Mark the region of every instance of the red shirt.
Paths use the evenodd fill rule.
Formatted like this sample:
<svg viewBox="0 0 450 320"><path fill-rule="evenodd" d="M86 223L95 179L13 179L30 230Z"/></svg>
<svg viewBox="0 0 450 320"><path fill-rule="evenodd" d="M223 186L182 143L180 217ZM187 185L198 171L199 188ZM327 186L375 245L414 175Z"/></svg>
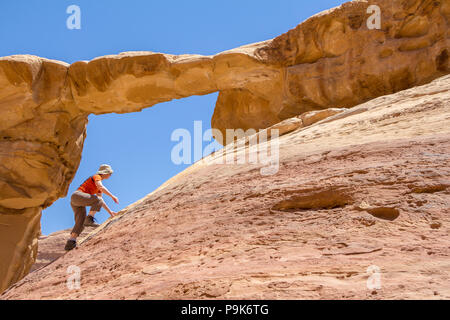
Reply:
<svg viewBox="0 0 450 320"><path fill-rule="evenodd" d="M98 187L97 187L95 182L97 181L101 181L102 179L100 175L94 175L85 180L81 186L77 189L85 193L92 194L92 195L95 194L101 193L101 192Z"/></svg>

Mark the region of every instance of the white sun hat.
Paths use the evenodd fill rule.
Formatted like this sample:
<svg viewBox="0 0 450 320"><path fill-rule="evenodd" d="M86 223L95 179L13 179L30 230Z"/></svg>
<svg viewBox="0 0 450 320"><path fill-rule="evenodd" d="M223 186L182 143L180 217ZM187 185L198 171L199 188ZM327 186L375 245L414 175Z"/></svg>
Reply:
<svg viewBox="0 0 450 320"><path fill-rule="evenodd" d="M101 165L97 173L98 174L104 174L104 175L108 174L112 174L114 172L111 167L110 165L104 164L102 165Z"/></svg>

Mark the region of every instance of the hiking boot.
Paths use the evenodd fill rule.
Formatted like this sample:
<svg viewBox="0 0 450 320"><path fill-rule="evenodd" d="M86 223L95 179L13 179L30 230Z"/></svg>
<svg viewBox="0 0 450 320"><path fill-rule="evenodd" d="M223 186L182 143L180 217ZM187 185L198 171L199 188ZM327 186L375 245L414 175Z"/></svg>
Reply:
<svg viewBox="0 0 450 320"><path fill-rule="evenodd" d="M100 225L96 223L96 219L92 216L91 215L87 215L87 217L85 219L84 226L94 227L98 227Z"/></svg>
<svg viewBox="0 0 450 320"><path fill-rule="evenodd" d="M72 250L73 249L77 246L77 244L75 240L68 240L65 246L65 250L68 251Z"/></svg>

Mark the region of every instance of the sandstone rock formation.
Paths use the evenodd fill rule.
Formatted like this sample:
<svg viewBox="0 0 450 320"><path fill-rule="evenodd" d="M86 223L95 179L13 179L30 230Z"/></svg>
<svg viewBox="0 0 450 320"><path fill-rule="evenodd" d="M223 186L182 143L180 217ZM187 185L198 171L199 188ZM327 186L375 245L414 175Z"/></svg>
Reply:
<svg viewBox="0 0 450 320"><path fill-rule="evenodd" d="M37 241L40 234L40 224L41 210L66 194L80 162L88 114L81 111L72 103L65 103L65 97L70 94L67 84L67 73L68 65L64 63L31 56L14 56L0 59L0 241L0 292L27 274L36 257L37 251Z"/></svg>
<svg viewBox="0 0 450 320"><path fill-rule="evenodd" d="M212 126L224 132L226 128L267 128L308 111L332 108L349 108L370 99L428 82L449 72L449 46L450 0L379 0L375 1L353 1L312 17L294 29L274 39L241 47L212 56L182 55L178 56L151 52L130 52L68 64L32 56L13 56L0 58L0 181L0 292L27 273L35 258L41 210L66 193L80 162L82 148L86 133L87 115L92 114L135 112L160 102L189 96L220 92L212 120ZM381 29L369 30L366 23L370 15L366 9L374 3L381 8Z"/></svg>
<svg viewBox="0 0 450 320"><path fill-rule="evenodd" d="M208 298L217 299L384 299L450 299L449 247L450 199L450 75L426 85L379 98L325 118L311 125L298 128L280 137L280 168L278 174L267 176L260 175L261 164L216 164L218 159L236 150L231 146L204 159L168 181L158 189L94 231L81 246L48 266L28 275L3 294L1 299L196 299ZM66 284L68 266L78 266L81 270L81 289L68 290ZM381 274L380 290L366 285L374 271ZM254 152L258 145L237 150L237 154Z"/></svg>
<svg viewBox="0 0 450 320"><path fill-rule="evenodd" d="M46 266L53 262L66 253L64 249L65 244L70 235L71 229L65 229L67 230L58 231L51 234L47 236L42 235L39 237L38 244L39 249L35 263L31 266L30 273ZM80 235L81 239L88 236L92 232L97 228L95 227L85 227L83 231Z"/></svg>

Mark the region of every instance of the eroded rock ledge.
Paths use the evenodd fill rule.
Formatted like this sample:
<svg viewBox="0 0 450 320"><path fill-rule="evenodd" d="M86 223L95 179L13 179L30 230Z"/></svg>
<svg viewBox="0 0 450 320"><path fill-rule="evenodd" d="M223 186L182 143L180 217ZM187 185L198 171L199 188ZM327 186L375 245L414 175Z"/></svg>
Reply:
<svg viewBox="0 0 450 320"><path fill-rule="evenodd" d="M0 170L0 241L1 245L0 274L0 292L27 273L36 256L40 211L65 195L79 165L89 114L134 112L161 102L189 96L220 92L211 124L223 132L226 128L266 128L307 111L331 108L348 108L376 97L428 82L449 72L449 38L450 0L381 0L377 1L353 1L311 17L294 29L274 39L241 47L212 56L188 55L172 55L149 52L130 52L69 64L28 55L19 55L0 58ZM366 23L369 16L367 9L372 3L381 7L381 30L368 30Z"/></svg>

